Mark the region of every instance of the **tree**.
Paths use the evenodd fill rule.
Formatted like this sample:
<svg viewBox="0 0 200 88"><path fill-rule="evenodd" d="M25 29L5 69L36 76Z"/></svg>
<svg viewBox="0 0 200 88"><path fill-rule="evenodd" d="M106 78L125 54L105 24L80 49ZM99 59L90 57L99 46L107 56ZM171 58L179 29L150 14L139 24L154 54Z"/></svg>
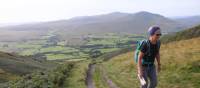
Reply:
<svg viewBox="0 0 200 88"><path fill-rule="evenodd" d="M96 58L102 55L101 51L100 50L96 50L94 49L90 51L90 57L92 58Z"/></svg>

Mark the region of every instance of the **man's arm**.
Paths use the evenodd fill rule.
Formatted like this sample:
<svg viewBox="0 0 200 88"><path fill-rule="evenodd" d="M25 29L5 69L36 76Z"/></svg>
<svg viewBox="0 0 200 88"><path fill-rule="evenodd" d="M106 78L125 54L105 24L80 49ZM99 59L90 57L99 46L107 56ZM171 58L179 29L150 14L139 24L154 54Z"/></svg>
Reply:
<svg viewBox="0 0 200 88"><path fill-rule="evenodd" d="M160 53L158 51L158 54L156 56L157 64L160 65Z"/></svg>
<svg viewBox="0 0 200 88"><path fill-rule="evenodd" d="M158 68L157 69L159 73L161 69L160 65L161 67L160 58L160 52L158 52L158 54L156 55L157 65L158 63Z"/></svg>
<svg viewBox="0 0 200 88"><path fill-rule="evenodd" d="M144 41L141 46L138 58L138 72L140 76L144 73L141 72L143 72L142 63L142 58L144 57L145 53L146 51L147 53L147 45Z"/></svg>
<svg viewBox="0 0 200 88"><path fill-rule="evenodd" d="M138 71L139 75L142 75L142 59L144 55L144 53L140 51L139 53L138 62Z"/></svg>

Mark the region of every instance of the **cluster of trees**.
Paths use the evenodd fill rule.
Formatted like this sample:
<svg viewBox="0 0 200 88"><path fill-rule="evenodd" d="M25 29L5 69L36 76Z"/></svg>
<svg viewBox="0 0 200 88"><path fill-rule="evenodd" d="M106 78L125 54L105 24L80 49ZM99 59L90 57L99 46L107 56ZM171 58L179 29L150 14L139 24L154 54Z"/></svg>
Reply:
<svg viewBox="0 0 200 88"><path fill-rule="evenodd" d="M71 63L64 64L57 67L56 69L49 71L43 72L45 71L38 71L31 74L29 74L25 76L23 76L23 77L13 81L8 82L4 87L7 88L62 88L64 84L65 82L66 84L66 80L70 73L71 69L73 69L74 63L71 62Z"/></svg>

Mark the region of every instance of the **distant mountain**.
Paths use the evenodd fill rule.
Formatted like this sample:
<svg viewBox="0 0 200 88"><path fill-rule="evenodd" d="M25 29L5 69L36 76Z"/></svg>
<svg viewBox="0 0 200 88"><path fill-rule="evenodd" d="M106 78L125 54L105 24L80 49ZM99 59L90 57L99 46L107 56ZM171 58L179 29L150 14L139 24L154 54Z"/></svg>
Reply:
<svg viewBox="0 0 200 88"><path fill-rule="evenodd" d="M154 25L160 25L163 30L163 32L171 32L178 31L186 27L180 23L177 22L165 17L160 15L147 12L139 12L134 14L126 13L115 12L113 13L95 16L82 17L74 18L71 19L66 21L62 21L52 22L55 23L65 23L65 28L75 32L82 33L101 33L114 32L118 32L137 33L145 33L149 26Z"/></svg>
<svg viewBox="0 0 200 88"><path fill-rule="evenodd" d="M181 30L185 28L186 26L181 23L175 21L158 14L148 13L150 12L141 11L143 12L133 13L135 14L116 12L107 14L92 16L75 17L67 20L64 20L49 22L42 23L30 24L15 26L3 28L0 29L17 30L49 30L53 29L66 31L64 32L69 34L73 33L78 34L98 33L117 32L136 33L145 33L149 26L154 25L160 25L163 30L163 32L172 32Z"/></svg>
<svg viewBox="0 0 200 88"><path fill-rule="evenodd" d="M176 19L176 21L189 26L192 27L190 26L195 26L200 24L200 16L188 16L190 17L186 17L174 18L175 21Z"/></svg>
<svg viewBox="0 0 200 88"><path fill-rule="evenodd" d="M166 35L161 38L162 42L166 43L174 41L177 41L189 39L193 38L200 37L200 25L194 27L193 28L187 29L183 31L178 32L173 34Z"/></svg>

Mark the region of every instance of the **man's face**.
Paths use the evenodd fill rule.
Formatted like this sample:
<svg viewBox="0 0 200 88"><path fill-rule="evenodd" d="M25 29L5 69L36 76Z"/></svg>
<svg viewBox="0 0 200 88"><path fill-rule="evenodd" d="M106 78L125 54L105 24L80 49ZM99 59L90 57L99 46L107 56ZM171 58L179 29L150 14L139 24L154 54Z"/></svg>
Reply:
<svg viewBox="0 0 200 88"><path fill-rule="evenodd" d="M154 38L152 39L158 40L160 37L162 35L160 30L157 30L152 37Z"/></svg>

